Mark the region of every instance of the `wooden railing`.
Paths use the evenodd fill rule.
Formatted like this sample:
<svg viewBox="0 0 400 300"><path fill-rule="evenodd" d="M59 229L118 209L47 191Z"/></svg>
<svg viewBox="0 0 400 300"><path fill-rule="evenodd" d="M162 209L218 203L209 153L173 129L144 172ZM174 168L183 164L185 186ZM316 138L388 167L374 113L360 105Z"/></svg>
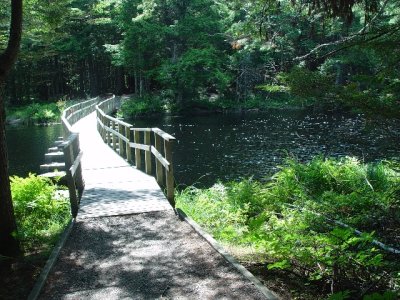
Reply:
<svg viewBox="0 0 400 300"><path fill-rule="evenodd" d="M92 99L72 105L64 110L61 117L61 120L63 128L63 135L66 140L70 134L75 133L72 128L72 124L73 125L82 118L86 116L95 110L95 107L99 100L99 98L97 97Z"/></svg>
<svg viewBox="0 0 400 300"><path fill-rule="evenodd" d="M174 182L172 156L172 150L175 138L158 128L135 128L130 124L109 115L119 106L118 100L114 97L101 102L96 106L97 120L97 128L104 142L113 148L122 157L135 164L136 168L140 170L144 170L148 175L154 175L158 183L161 187L165 187L167 198L173 207L175 206L174 197ZM141 157L144 151L144 163ZM153 160L155 163L155 169L153 169Z"/></svg>
<svg viewBox="0 0 400 300"><path fill-rule="evenodd" d="M79 134L73 130L72 125L95 110L96 105L98 102L98 98L94 98L71 106L63 111L61 119L63 130L64 143L62 144L64 155L66 176L70 199L71 209L71 213L73 217L76 217L78 210L79 204L84 188L84 182L82 174L81 160L83 152L80 150L79 139Z"/></svg>

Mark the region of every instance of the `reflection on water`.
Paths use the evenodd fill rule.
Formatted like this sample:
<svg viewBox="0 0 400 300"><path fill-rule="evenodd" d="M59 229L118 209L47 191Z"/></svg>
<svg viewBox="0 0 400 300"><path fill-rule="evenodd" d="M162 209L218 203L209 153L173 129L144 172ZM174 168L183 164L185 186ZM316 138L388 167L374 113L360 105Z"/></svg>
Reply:
<svg viewBox="0 0 400 300"><path fill-rule="evenodd" d="M6 129L10 175L26 176L29 172L36 173L40 173L39 165L44 163L44 155L49 147L52 147L55 140L62 135L62 130L61 125L53 125L45 127L33 126L29 126L7 127Z"/></svg>
<svg viewBox="0 0 400 300"><path fill-rule="evenodd" d="M177 183L186 185L196 183L201 186L211 185L219 179L224 181L253 176L260 179L276 171L285 157L294 156L302 161L306 161L316 155L320 155L340 157L348 155L357 157L361 160L366 162L384 159L399 159L400 155L399 139L400 129L400 120L367 120L359 115L355 116L330 114L331 115L302 111L272 111L264 113L241 115L219 115L192 117L164 117L131 121L138 127L159 127L177 138L174 154L175 175Z"/></svg>

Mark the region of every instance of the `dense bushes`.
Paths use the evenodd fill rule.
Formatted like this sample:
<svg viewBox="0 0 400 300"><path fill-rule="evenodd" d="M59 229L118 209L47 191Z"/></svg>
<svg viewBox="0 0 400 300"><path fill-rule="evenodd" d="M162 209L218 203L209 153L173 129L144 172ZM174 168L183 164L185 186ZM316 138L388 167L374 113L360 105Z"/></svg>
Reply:
<svg viewBox="0 0 400 300"><path fill-rule="evenodd" d="M377 240L384 242L387 246L399 244L400 212L400 176L386 163L363 164L353 158L335 159L317 158L305 165L290 159L268 184L262 184L249 179L238 183L217 184L208 189L199 190L192 187L180 192L177 197L177 205L213 234L216 238L229 243L238 243L243 246L251 246L263 253L267 260L269 269L281 269L296 273L304 279L319 285L325 290L326 294L344 291L349 299L359 298L375 291L398 290L400 286L398 255L384 250L377 244Z"/></svg>
<svg viewBox="0 0 400 300"><path fill-rule="evenodd" d="M124 102L118 112L119 115L123 117L128 118L139 116L145 114L159 113L164 111L166 109L163 104L159 97L145 96L147 97L138 97L132 98Z"/></svg>
<svg viewBox="0 0 400 300"><path fill-rule="evenodd" d="M56 103L49 103L43 104L39 103L35 103L25 106L16 108L12 108L8 113L8 120L19 120L26 124L42 124L55 122L59 120L62 111L65 107L65 101L59 101Z"/></svg>
<svg viewBox="0 0 400 300"><path fill-rule="evenodd" d="M69 201L61 196L56 196L57 186L48 179L30 174L27 178L23 178L15 176L11 178L11 188L17 225L18 231L17 235L22 244L25 252L48 250L68 223L70 219Z"/></svg>

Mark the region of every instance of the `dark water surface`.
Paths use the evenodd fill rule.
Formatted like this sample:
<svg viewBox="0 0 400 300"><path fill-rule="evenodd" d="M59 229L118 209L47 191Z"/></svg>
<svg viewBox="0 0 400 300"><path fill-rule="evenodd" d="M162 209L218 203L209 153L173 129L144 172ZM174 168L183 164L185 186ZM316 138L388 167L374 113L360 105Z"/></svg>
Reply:
<svg viewBox="0 0 400 300"><path fill-rule="evenodd" d="M244 115L240 114L185 117L164 117L130 121L137 127L158 127L176 137L177 141L174 151L174 159L175 175L177 183L187 185L195 183L199 186L208 186L218 181L235 180L239 178L253 176L257 179L261 179L276 171L286 157L293 156L302 161L306 161L317 155L340 157L347 156L354 156L365 162L369 162L384 159L400 159L400 120L395 119L385 120L367 120L361 115L324 114L304 111L275 111Z"/></svg>
<svg viewBox="0 0 400 300"><path fill-rule="evenodd" d="M324 114L304 111L273 111L262 113L241 115L241 114L199 116L193 117L161 117L130 121L137 127L158 127L178 138L174 150L174 161L176 183L187 185L197 183L198 186L210 186L218 180L235 180L239 178L252 176L261 179L276 171L286 157L292 155L303 161L307 161L316 155L322 155L339 157L346 156L356 156L362 161L368 162L383 159L400 159L400 120L395 119L379 120L367 120L361 115ZM10 173L23 176L31 172L39 173L39 165L43 163L45 152L61 134L61 125L45 127L23 127L7 128L10 165Z"/></svg>
<svg viewBox="0 0 400 300"><path fill-rule="evenodd" d="M38 174L40 171L39 165L44 163L44 155L49 147L52 147L55 140L60 136L62 136L62 129L61 125L54 125L43 127L35 126L27 126L7 127L6 131L8 150L10 175L26 176L29 172Z"/></svg>

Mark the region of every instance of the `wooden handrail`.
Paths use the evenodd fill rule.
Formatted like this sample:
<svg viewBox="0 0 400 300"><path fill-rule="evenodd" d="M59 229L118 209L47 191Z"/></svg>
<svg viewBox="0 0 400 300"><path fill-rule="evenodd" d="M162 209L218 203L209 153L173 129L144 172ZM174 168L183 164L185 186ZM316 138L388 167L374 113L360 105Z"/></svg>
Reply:
<svg viewBox="0 0 400 300"><path fill-rule="evenodd" d="M86 116L95 110L95 105L98 103L99 99L98 97L92 99L72 105L64 110L61 116L61 120L63 127L63 133L64 139L67 139L71 134L75 133L72 127L77 121Z"/></svg>
<svg viewBox="0 0 400 300"><path fill-rule="evenodd" d="M84 189L84 182L82 174L82 170L81 161L83 153L80 149L79 140L79 133L74 131L72 125L84 117L95 111L95 107L99 99L98 97L72 105L64 110L61 117L61 120L63 128L63 136L64 138L63 149L65 164L66 176L69 193L72 217L76 217L78 211L80 199Z"/></svg>
<svg viewBox="0 0 400 300"><path fill-rule="evenodd" d="M71 211L72 216L76 217L78 210L81 195L82 195L84 187L84 183L82 173L81 160L82 156L82 152L79 145L79 134L75 133L72 133L64 144L63 148L67 181L70 199Z"/></svg>
<svg viewBox="0 0 400 300"><path fill-rule="evenodd" d="M104 142L110 146L129 162L134 163L137 169L144 170L147 174L155 176L159 185L166 188L167 199L170 201L171 205L175 206L174 197L174 180L173 173L172 150L175 139L174 137L158 128L135 128L130 124L109 115L116 110L119 104L117 98L113 97L100 102L95 106L97 117L97 128ZM142 163L142 155L141 151L145 151L144 156L144 169ZM153 174L152 161L155 160L155 174ZM150 138L153 132L154 138Z"/></svg>

